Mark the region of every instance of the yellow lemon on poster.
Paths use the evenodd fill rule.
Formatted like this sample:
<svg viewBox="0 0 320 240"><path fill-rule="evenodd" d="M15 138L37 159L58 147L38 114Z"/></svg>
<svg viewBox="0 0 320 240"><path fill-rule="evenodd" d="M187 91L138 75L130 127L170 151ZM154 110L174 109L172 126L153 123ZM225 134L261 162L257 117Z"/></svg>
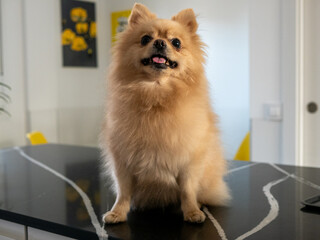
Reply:
<svg viewBox="0 0 320 240"><path fill-rule="evenodd" d="M80 36L76 36L73 41L71 47L72 50L75 51L81 51L86 50L88 46L84 38Z"/></svg>
<svg viewBox="0 0 320 240"><path fill-rule="evenodd" d="M84 34L88 32L88 23L84 23L81 22L77 23L76 22L75 29L76 27L76 32L79 34Z"/></svg>
<svg viewBox="0 0 320 240"><path fill-rule="evenodd" d="M71 9L70 13L70 17L73 22L79 22L79 21L81 22L86 21L86 20L88 16L87 12L84 8L78 7Z"/></svg>
<svg viewBox="0 0 320 240"><path fill-rule="evenodd" d="M69 45L73 42L73 38L74 39L76 35L71 29L68 28L66 29L62 32L62 45Z"/></svg>
<svg viewBox="0 0 320 240"><path fill-rule="evenodd" d="M96 36L96 22L91 22L90 25L90 36L91 38L95 38Z"/></svg>

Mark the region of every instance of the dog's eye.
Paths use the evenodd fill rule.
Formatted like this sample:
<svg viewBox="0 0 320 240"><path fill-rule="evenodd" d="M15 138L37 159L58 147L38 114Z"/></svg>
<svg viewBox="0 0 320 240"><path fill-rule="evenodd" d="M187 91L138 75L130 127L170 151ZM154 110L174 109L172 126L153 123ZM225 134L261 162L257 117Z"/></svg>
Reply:
<svg viewBox="0 0 320 240"><path fill-rule="evenodd" d="M145 46L146 45L152 40L152 37L148 35L146 35L142 37L141 40L141 45Z"/></svg>
<svg viewBox="0 0 320 240"><path fill-rule="evenodd" d="M175 38L171 40L172 45L176 48L179 49L181 48L181 43L179 39Z"/></svg>

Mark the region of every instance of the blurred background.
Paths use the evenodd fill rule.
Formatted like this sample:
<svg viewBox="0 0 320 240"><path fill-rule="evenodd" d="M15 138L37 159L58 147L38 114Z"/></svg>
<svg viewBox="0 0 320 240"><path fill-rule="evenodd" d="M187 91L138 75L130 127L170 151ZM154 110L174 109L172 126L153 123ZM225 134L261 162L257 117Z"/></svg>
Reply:
<svg viewBox="0 0 320 240"><path fill-rule="evenodd" d="M320 2L316 0L196 0L163 1L141 0L146 6L160 18L170 18L184 8L193 8L198 17L199 28L198 32L204 42L208 45L207 50L206 74L209 81L212 105L220 118L220 127L226 159L233 159L246 136L250 133L250 160L257 162L273 162L293 165L320 166L320 152L319 143L320 131L317 107L320 73L318 69L320 52L319 44ZM62 35L67 27L62 8L67 0L1 0L1 26L0 129L0 149L30 144L25 134L34 131L41 131L49 143L56 143L86 146L98 146L98 136L102 125L107 71L114 32L112 31L113 19L118 19L118 30L121 31L125 17L118 13L128 13L135 1L127 0L89 0L85 2L94 3L94 15L91 19L97 32L91 36L94 40L93 54L90 45L82 47L90 56L94 56L96 61L91 66L73 66L66 63L65 56L67 47L62 45ZM84 26L80 31L87 32Z"/></svg>

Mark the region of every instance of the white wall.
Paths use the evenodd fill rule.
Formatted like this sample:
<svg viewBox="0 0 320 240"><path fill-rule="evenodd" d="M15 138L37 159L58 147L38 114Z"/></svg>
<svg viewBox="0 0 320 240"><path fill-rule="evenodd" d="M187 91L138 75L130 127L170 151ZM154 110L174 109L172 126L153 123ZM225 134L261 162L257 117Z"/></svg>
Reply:
<svg viewBox="0 0 320 240"><path fill-rule="evenodd" d="M23 8L21 0L1 0L1 13L0 15L1 19L2 41L3 72L3 76L0 76L2 81L11 86L12 91L7 91L7 94L11 96L12 102L7 106L11 116L10 118L2 114L0 116L0 148L13 146L14 145L25 145L25 140L26 122L25 113L26 105L25 107L24 80L25 75L24 62L24 53L23 30L23 16L22 14Z"/></svg>
<svg viewBox="0 0 320 240"><path fill-rule="evenodd" d="M249 129L249 117L251 121L251 138L252 160L291 164L295 164L295 144L297 137L295 130L295 98L296 94L295 75L296 54L295 49L295 0L197 0L161 1L141 0L161 18L168 18L185 8L191 7L198 14L199 32L203 40L208 46L207 75L211 85L211 96L214 107L220 116L220 125L227 158L231 159L245 134ZM98 20L98 69L82 68L62 68L62 50L60 44L60 0L2 0L2 14L4 81L12 86L12 102L9 107L13 118L0 118L0 147L25 144L25 132L29 130L42 130L50 142L58 142L89 145L95 145L99 131L103 107L105 74L110 55L109 50L111 46L110 13L131 8L135 1L131 0L122 1L116 0L90 0L96 3L96 12ZM276 103L282 105L282 121L272 121L265 118L264 107L265 103ZM29 113L27 120L25 117L26 105ZM28 88L25 92L25 78Z"/></svg>
<svg viewBox="0 0 320 240"><path fill-rule="evenodd" d="M273 162L293 165L296 164L295 153L295 143L297 136L295 132L295 101L296 95L295 76L295 62L296 58L295 45L295 0L250 0L249 23L250 21L250 64L250 107L251 129L252 135L251 142L252 160L258 162ZM268 117L265 106L270 103L281 106L281 118L277 120L273 120Z"/></svg>
<svg viewBox="0 0 320 240"><path fill-rule="evenodd" d="M280 25L280 1L276 0L251 0L250 3L250 82L251 89L250 94L250 113L252 132L251 145L252 143L252 160L262 162L280 162L280 135L281 121L270 121L265 118L264 108L264 104L271 103L280 103Z"/></svg>
<svg viewBox="0 0 320 240"><path fill-rule="evenodd" d="M186 8L193 8L198 17L199 27L199 33L202 39L208 46L207 51L208 55L206 67L207 76L211 86L211 97L213 105L220 118L220 126L222 134L222 139L225 150L225 155L227 159L233 159L239 145L249 130L249 37L248 33L249 29L248 18L248 0L213 0L215 1L201 0L196 1L188 0L171 1L167 0L159 1L144 0L140 2L147 6L151 11L156 13L161 18L169 18ZM125 1L109 0L108 11L110 12L131 9L135 1L129 0Z"/></svg>
<svg viewBox="0 0 320 240"><path fill-rule="evenodd" d="M112 0L90 0L96 3L96 12L98 28L98 68L62 68L62 49L60 43L60 1L54 0L18 0L23 2L23 26L25 30L25 36L20 36L24 40L26 55L26 70L28 118L27 130L39 130L43 132L50 142L57 142L88 145L95 145L101 124L104 94L105 75L110 55L109 50L111 46L110 13L115 11L131 9L135 1L131 0L124 1ZM212 1L202 0L196 1L156 1L146 0L141 2L145 4L161 18L169 18L185 8L193 8L197 15L200 26L199 33L204 41L208 46L207 51L208 55L206 69L211 88L211 97L214 108L220 117L220 125L226 158L232 159L243 138L249 130L249 37L248 0L216 0Z"/></svg>
<svg viewBox="0 0 320 240"><path fill-rule="evenodd" d="M104 95L104 88L107 62L108 58L108 49L109 41L108 32L109 26L108 22L109 16L105 13L109 2L105 1L90 1L96 3L97 30L98 36L97 40L98 68L62 67L62 50L60 34L61 30L61 16L60 1L54 0L25 0L25 18L27 59L26 63L27 69L28 99L28 108L31 126L29 130L40 130L45 134L49 142L55 142L85 145L97 145L97 141L102 119L102 114ZM37 12L35 15L35 8Z"/></svg>

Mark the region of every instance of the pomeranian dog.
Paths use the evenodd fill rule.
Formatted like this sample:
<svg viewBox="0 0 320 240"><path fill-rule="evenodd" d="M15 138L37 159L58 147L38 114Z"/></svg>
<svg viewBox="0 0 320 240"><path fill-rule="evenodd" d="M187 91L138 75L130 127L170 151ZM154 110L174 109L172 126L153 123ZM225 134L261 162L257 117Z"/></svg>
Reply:
<svg viewBox="0 0 320 240"><path fill-rule="evenodd" d="M101 143L105 158L115 182L115 187L117 194L116 202L111 210L104 214L103 219L106 223L116 223L126 221L130 207L141 209L157 207L164 207L171 204L180 204L185 221L201 223L205 220L205 215L200 209L202 205L224 205L229 198L229 191L223 179L226 169L226 163L223 157L219 136L219 132L216 126L216 116L211 109L208 90L204 69L204 46L196 32L198 27L195 15L192 9L186 9L173 16L171 20L159 19L142 4L135 4L130 15L126 30L119 35L112 52L112 60L109 70L107 89L107 110Z"/></svg>

